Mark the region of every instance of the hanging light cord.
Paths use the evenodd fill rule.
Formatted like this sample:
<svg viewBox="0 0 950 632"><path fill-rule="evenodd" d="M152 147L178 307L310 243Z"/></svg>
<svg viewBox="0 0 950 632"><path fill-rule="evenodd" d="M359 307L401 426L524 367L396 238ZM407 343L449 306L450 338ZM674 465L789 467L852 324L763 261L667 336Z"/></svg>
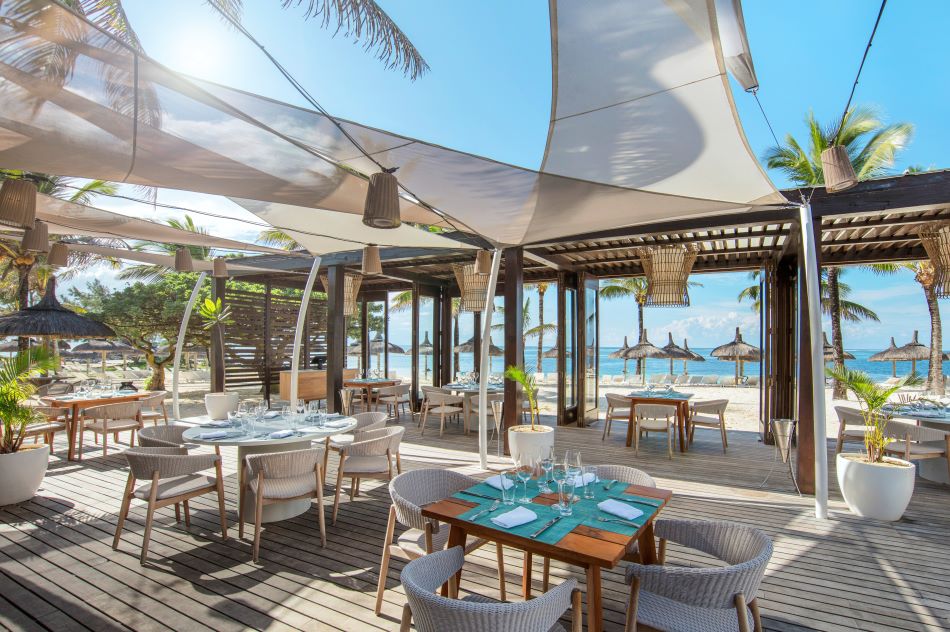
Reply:
<svg viewBox="0 0 950 632"><path fill-rule="evenodd" d="M210 4L224 19L253 44L258 47L267 58L302 97L320 113L333 123L361 154L371 161L383 172L394 173L399 167L385 167L348 132L341 122L329 113L283 65L267 50L265 46L236 19L220 8L216 2ZM409 189L400 181L399 186L419 204L439 216L455 230L462 231L446 214L427 203Z"/></svg>
<svg viewBox="0 0 950 632"><path fill-rule="evenodd" d="M881 20L883 12L886 6L887 0L882 0L882 2L860 64L852 86L850 94L840 120L838 129L835 135L832 145L836 145L841 132L860 78L861 74L872 45L873 40Z"/></svg>
<svg viewBox="0 0 950 632"><path fill-rule="evenodd" d="M758 95L759 86L757 86L748 91L753 95L756 102L770 132L776 147L781 147L779 140L771 122ZM813 187L807 197L801 188L797 187L796 189L804 205L809 204L812 196L814 195L815 190Z"/></svg>

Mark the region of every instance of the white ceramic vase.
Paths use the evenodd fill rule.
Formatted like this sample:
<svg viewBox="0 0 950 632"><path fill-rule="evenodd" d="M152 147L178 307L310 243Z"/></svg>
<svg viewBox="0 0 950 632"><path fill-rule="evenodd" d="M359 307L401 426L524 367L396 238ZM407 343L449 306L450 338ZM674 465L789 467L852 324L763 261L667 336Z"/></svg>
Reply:
<svg viewBox="0 0 950 632"><path fill-rule="evenodd" d="M859 516L886 521L895 521L900 519L911 499L914 488L916 470L912 463L903 460L888 457L888 464L868 463L861 454L840 453L836 458L836 467L838 484L846 503L851 511Z"/></svg>
<svg viewBox="0 0 950 632"><path fill-rule="evenodd" d="M7 454L0 454L0 506L23 502L32 498L42 483L48 466L49 450L47 446L42 445L35 448L28 448Z"/></svg>
<svg viewBox="0 0 950 632"><path fill-rule="evenodd" d="M555 427L535 424L535 430L531 431L531 426L524 424L508 428L509 451L513 459L517 460L522 453L532 452L538 457L554 446Z"/></svg>
<svg viewBox="0 0 950 632"><path fill-rule="evenodd" d="M225 392L221 393L209 393L204 396L205 405L208 416L213 420L227 420L227 412L233 412L237 411L239 395L237 392Z"/></svg>

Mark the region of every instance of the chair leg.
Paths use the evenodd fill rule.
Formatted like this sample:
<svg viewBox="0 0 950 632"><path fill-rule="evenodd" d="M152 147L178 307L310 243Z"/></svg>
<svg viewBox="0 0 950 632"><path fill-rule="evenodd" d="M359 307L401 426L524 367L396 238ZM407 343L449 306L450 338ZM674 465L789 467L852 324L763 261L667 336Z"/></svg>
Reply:
<svg viewBox="0 0 950 632"><path fill-rule="evenodd" d="M721 422L720 426L722 441L723 448L723 452L726 453L726 448L728 447L728 443L726 430L724 422Z"/></svg>
<svg viewBox="0 0 950 632"><path fill-rule="evenodd" d="M752 613L753 617L753 626L754 632L762 632L762 625L759 607L757 598L751 600L748 604L748 606Z"/></svg>
<svg viewBox="0 0 950 632"><path fill-rule="evenodd" d="M245 521L244 518L245 502L247 495L243 489L239 495L238 517L239 525L238 524L239 532L239 539L244 539L244 525Z"/></svg>
<svg viewBox="0 0 950 632"><path fill-rule="evenodd" d="M420 427L421 429L420 436L424 435L425 428L427 420L428 412L428 405L426 404L423 409L423 411L420 420Z"/></svg>
<svg viewBox="0 0 950 632"><path fill-rule="evenodd" d="M324 549L326 546L326 536L325 513L323 501L323 475L322 470L318 470L316 475L317 479L317 491L316 489L318 504L318 520L321 537L321 545Z"/></svg>
<svg viewBox="0 0 950 632"><path fill-rule="evenodd" d="M445 425L445 412L443 411L440 415L440 438L443 434Z"/></svg>
<svg viewBox="0 0 950 632"><path fill-rule="evenodd" d="M343 470L342 463L342 455L341 458L341 463L337 475L335 495L334 504L331 522L332 526L336 524L339 506L342 483Z"/></svg>
<svg viewBox="0 0 950 632"><path fill-rule="evenodd" d="M411 628L412 615L411 608L407 602L403 607L402 614L400 622L400 632L410 632Z"/></svg>
<svg viewBox="0 0 950 632"><path fill-rule="evenodd" d="M143 541L140 558L140 564L144 565L147 557L152 527L157 496L158 478L158 473L156 472L152 479L151 491L148 503L145 530L143 537ZM103 435L105 443L106 434Z"/></svg>
<svg viewBox="0 0 950 632"><path fill-rule="evenodd" d="M639 445L641 432L638 426L634 430L634 439L635 455L639 457Z"/></svg>
<svg viewBox="0 0 950 632"><path fill-rule="evenodd" d="M739 632L750 632L748 620L748 610L744 595L740 593L735 596L735 606L737 613Z"/></svg>
<svg viewBox="0 0 950 632"><path fill-rule="evenodd" d="M119 544L124 523L127 517L132 497L132 492L135 478L130 474L123 494L123 498L117 522L116 529L113 541L113 550L117 550Z"/></svg>
<svg viewBox="0 0 950 632"><path fill-rule="evenodd" d="M605 441L606 437L609 433L610 420L609 411L605 421L604 429L602 437L602 441Z"/></svg>
<svg viewBox="0 0 950 632"><path fill-rule="evenodd" d="M326 472L328 467L328 462L329 452L331 451L330 444L330 436L325 439L324 453L323 464L323 471Z"/></svg>
<svg viewBox="0 0 950 632"><path fill-rule="evenodd" d="M219 512L219 516L223 539L227 541L227 519L225 507L223 480L220 470L219 469L217 476L217 485L216 483ZM220 469L220 460L218 463Z"/></svg>
<svg viewBox="0 0 950 632"><path fill-rule="evenodd" d="M390 559L390 547L394 533L396 518L395 507L391 506L389 514L381 561L378 582L375 609L375 615L380 615L384 592L385 590Z"/></svg>
<svg viewBox="0 0 950 632"><path fill-rule="evenodd" d="M263 503L263 487L259 485L258 488L258 493L256 494L255 515L255 532L252 551L252 561L257 564L259 557L259 550L260 546Z"/></svg>
<svg viewBox="0 0 950 632"><path fill-rule="evenodd" d="M550 568L550 558L546 556L543 559L542 591L543 592L547 592L549 588Z"/></svg>
<svg viewBox="0 0 950 632"><path fill-rule="evenodd" d="M672 460L673 456L673 446L672 448L673 433L672 429L668 424L667 429L668 455L668 459Z"/></svg>
<svg viewBox="0 0 950 632"><path fill-rule="evenodd" d="M844 429L843 425L840 425L837 439L836 446L835 455L839 454L842 450L843 444L843 439Z"/></svg>
<svg viewBox="0 0 950 632"><path fill-rule="evenodd" d="M355 478L351 478L350 499L351 502L355 500L355 498L358 493L358 480L360 479L353 477Z"/></svg>
<svg viewBox="0 0 950 632"><path fill-rule="evenodd" d="M401 455L397 451L396 455L396 459L397 473L400 474L402 473L401 462Z"/></svg>
<svg viewBox="0 0 950 632"><path fill-rule="evenodd" d="M506 585L505 574L504 559L503 544L496 542L496 553L498 568L499 587L500 599L502 601L507 601L506 592Z"/></svg>
<svg viewBox="0 0 950 632"><path fill-rule="evenodd" d="M637 614L639 591L640 579L635 577L631 585L626 616L625 632L636 632L637 626Z"/></svg>
<svg viewBox="0 0 950 632"><path fill-rule="evenodd" d="M103 457L107 457L108 432L103 432L102 439L102 443Z"/></svg>

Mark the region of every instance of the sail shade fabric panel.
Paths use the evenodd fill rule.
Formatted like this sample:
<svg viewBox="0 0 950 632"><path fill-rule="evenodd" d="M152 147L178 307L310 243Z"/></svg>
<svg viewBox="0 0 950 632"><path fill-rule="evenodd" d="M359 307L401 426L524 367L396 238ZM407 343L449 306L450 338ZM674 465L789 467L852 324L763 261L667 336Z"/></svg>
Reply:
<svg viewBox="0 0 950 632"><path fill-rule="evenodd" d="M538 242L582 233L667 220L688 219L787 202L770 183L749 150L737 118L725 72L739 63L746 75L742 85L755 78L737 2L710 0L607 0L595 3L566 0L551 3L554 86L551 124L540 170L526 169L345 121L344 128L384 166L398 168L399 183L426 203L421 204L405 191L401 203L402 221L453 227L478 233L498 245ZM370 174L380 170L320 113L178 74L120 44L61 7L36 0L6 0L0 8L0 166L181 189L361 216ZM67 73L53 73L36 59L51 47L73 62ZM725 25L729 15L729 42L721 41L716 19Z"/></svg>
<svg viewBox="0 0 950 632"><path fill-rule="evenodd" d="M69 243L68 248L72 251L94 254L102 257L126 260L167 267L171 270L175 268L175 256L152 252L137 250L130 250L92 244ZM267 269L265 269L249 265L228 263L226 268L230 274L235 276L241 273L259 273ZM214 271L214 261L192 259L193 271Z"/></svg>

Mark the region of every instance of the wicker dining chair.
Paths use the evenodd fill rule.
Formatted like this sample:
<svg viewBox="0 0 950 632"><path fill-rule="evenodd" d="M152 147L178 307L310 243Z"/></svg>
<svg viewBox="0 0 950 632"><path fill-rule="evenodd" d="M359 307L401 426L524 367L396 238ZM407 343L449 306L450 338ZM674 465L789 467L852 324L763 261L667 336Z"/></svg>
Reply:
<svg viewBox="0 0 950 632"><path fill-rule="evenodd" d="M440 437L444 432L446 416L455 416L464 413L464 397L436 391L429 391L427 400L423 407L421 422L421 434L423 436L428 416L431 413L439 416L440 424Z"/></svg>
<svg viewBox="0 0 950 632"><path fill-rule="evenodd" d="M613 419L629 422L631 400L621 395L611 394L606 394L607 408L602 442L609 434Z"/></svg>
<svg viewBox="0 0 950 632"><path fill-rule="evenodd" d="M54 448L55 433L67 430L66 417L66 410L44 406L36 406L31 409L37 414L37 421L28 424L23 431L23 439L33 437L36 442L41 436L48 447L52 455Z"/></svg>
<svg viewBox="0 0 950 632"><path fill-rule="evenodd" d="M688 422L688 440L691 445L694 437L695 426L699 426L718 429L720 433L723 451L725 454L728 444L725 422L725 412L729 403L729 399L715 399L717 400L696 401L690 405L690 416Z"/></svg>
<svg viewBox="0 0 950 632"><path fill-rule="evenodd" d="M162 426L143 427L138 431L138 439L140 447L180 447L186 445L182 434L190 427L182 424L171 424Z"/></svg>
<svg viewBox="0 0 950 632"><path fill-rule="evenodd" d="M246 456L243 466L245 470L244 483L239 511L239 538L244 538L244 510L247 502L254 502L254 522L255 532L252 551L252 560L258 562L262 525L263 506L300 499L317 499L318 521L322 546L326 547L326 531L323 499L322 448L307 449Z"/></svg>
<svg viewBox="0 0 950 632"><path fill-rule="evenodd" d="M401 474L401 464L398 458L399 448L405 429L399 425L361 433L359 440L340 448L340 463L338 467L332 521L335 526L338 513L343 479L350 479L350 497L351 503L359 493L360 480L365 479L375 479L392 480L394 467Z"/></svg>
<svg viewBox="0 0 950 632"><path fill-rule="evenodd" d="M403 607L400 632L408 632L414 621L417 632L441 632L449 630L456 632L532 632L564 630L558 621L568 610L572 610L572 632L580 632L582 628L581 594L575 579L568 579L548 592L528 601L512 603L502 603L474 594L469 595L462 599L443 597L436 592L443 584L448 583L452 597L458 595L454 577L464 564L464 550L459 546L436 552L412 560L402 569L401 580L409 602Z"/></svg>
<svg viewBox="0 0 950 632"><path fill-rule="evenodd" d="M410 560L444 549L448 540L449 528L435 520L423 517L421 511L422 506L448 497L455 493L478 484L478 480L455 471L442 469L420 469L399 474L389 483L389 492L392 499L380 565L375 612L380 615L390 561L392 555ZM496 542L500 599L506 600L504 561L502 545ZM465 547L466 554L488 543L485 539L470 538ZM396 523L408 528L394 539Z"/></svg>
<svg viewBox="0 0 950 632"><path fill-rule="evenodd" d="M410 395L411 385L407 384L398 385L380 388L376 399L377 403L381 403L386 405L387 416L390 416L390 410L392 410L391 416L398 420L400 417L400 407L408 411L410 404Z"/></svg>
<svg viewBox="0 0 950 632"><path fill-rule="evenodd" d="M386 421L388 417L387 413L379 411L363 412L350 415L356 420L357 424L351 434L340 434L331 436L326 438L325 442L323 458L323 471L327 472L329 454L331 451L335 452L339 452L341 448L351 444L355 441L356 435L366 430L370 430L385 427Z"/></svg>
<svg viewBox="0 0 950 632"><path fill-rule="evenodd" d="M885 453L909 461L939 458L946 460L948 467L948 474L950 474L950 431L891 420L885 427L885 434L894 440L885 447Z"/></svg>
<svg viewBox="0 0 950 632"><path fill-rule="evenodd" d="M859 441L863 443L868 428L863 412L859 409L843 406L835 406L835 411L838 417L839 423L839 427L837 437L835 454L839 454L842 450L845 441Z"/></svg>
<svg viewBox="0 0 950 632"><path fill-rule="evenodd" d="M423 419L423 414L427 407L429 400L429 394L433 392L449 395L453 393L449 390L441 387L437 387L429 385L424 385L420 387L422 397L420 403L420 408L418 412L414 413L418 418L417 423L417 427L422 425Z"/></svg>
<svg viewBox="0 0 950 632"><path fill-rule="evenodd" d="M118 432L130 431L130 447L134 447L136 431L143 427L140 402L139 401L128 402L93 406L85 409L80 417L78 432L80 439L84 436L85 431L90 430L97 436L102 434L102 455L107 456L108 438L110 432L118 442ZM77 458L82 459L82 439L80 440L80 447Z"/></svg>
<svg viewBox="0 0 950 632"><path fill-rule="evenodd" d="M618 493L622 493L622 488L616 485L622 484L631 485L638 485L643 487L656 488L656 482L650 475L642 470L628 466L612 465L596 465L596 477L605 484L610 481L617 481L612 488ZM542 591L546 592L549 586L550 568L550 558L544 556L543 560L542 583ZM634 544L632 549L627 552L623 559L627 561L636 562L640 561L638 545Z"/></svg>
<svg viewBox="0 0 950 632"><path fill-rule="evenodd" d="M635 409L635 419L634 440L635 454L639 456L639 447L641 433L662 432L667 435L668 458L673 459L673 426L678 412L675 406L663 404L636 404Z"/></svg>
<svg viewBox="0 0 950 632"><path fill-rule="evenodd" d="M132 499L148 501L147 513L140 560L143 565L146 561L155 510L170 505L176 505L176 520L180 519L178 512L179 504L183 505L186 527L190 527L190 513L188 501L192 498L212 492L217 493L222 538L227 540L227 525L224 501L223 480L220 456L209 454L188 454L185 447L167 447L145 448L131 448L125 452L129 465L129 473L117 522L112 549L117 550ZM213 477L200 473L211 468L216 472ZM136 487L138 480L149 481Z"/></svg>
<svg viewBox="0 0 950 632"><path fill-rule="evenodd" d="M169 392L163 390L161 391L156 391L145 397L139 400L142 410L141 414L143 422L151 420L155 426L162 419L167 426L169 422L165 400Z"/></svg>
<svg viewBox="0 0 950 632"><path fill-rule="evenodd" d="M635 632L639 623L650 629L677 631L703 630L710 632L748 632L750 619L757 631L762 629L757 594L773 549L772 541L763 531L741 524L717 521L675 520L668 519L655 521L655 535L659 540L659 564L646 565L630 564L626 571L626 581L631 587L627 611L626 632ZM714 556L728 565L697 568L665 565L665 554L668 541Z"/></svg>

